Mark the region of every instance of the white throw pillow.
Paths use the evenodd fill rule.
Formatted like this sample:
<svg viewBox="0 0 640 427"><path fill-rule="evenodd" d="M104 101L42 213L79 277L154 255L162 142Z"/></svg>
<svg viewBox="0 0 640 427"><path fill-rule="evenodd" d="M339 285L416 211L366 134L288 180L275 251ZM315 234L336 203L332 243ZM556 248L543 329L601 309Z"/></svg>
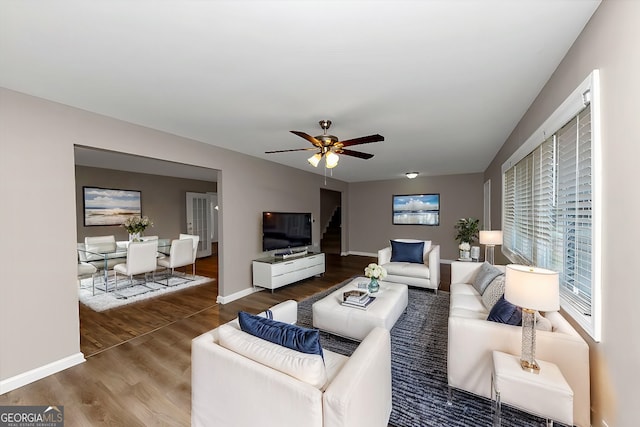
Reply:
<svg viewBox="0 0 640 427"><path fill-rule="evenodd" d="M249 334L230 325L224 324L218 328L219 345L266 366L284 373L320 389L327 383L327 375L325 365L321 355L313 354L307 354L278 345Z"/></svg>
<svg viewBox="0 0 640 427"><path fill-rule="evenodd" d="M535 312L536 322L536 330L547 331L552 331L552 324L550 320L543 316L537 311Z"/></svg>

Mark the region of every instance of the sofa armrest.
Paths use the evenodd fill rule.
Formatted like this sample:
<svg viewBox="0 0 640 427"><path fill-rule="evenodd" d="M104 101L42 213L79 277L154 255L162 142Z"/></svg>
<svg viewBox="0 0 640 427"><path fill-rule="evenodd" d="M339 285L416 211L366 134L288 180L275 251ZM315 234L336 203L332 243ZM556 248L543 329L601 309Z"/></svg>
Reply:
<svg viewBox="0 0 640 427"><path fill-rule="evenodd" d="M392 251L391 253L391 247L389 246L378 251L378 265L383 265L389 263L391 260Z"/></svg>
<svg viewBox="0 0 640 427"><path fill-rule="evenodd" d="M492 368L492 351L496 350L506 353L519 356L521 352L522 328L479 319L466 318L453 316L448 319L448 342L447 373L449 386L469 391L480 396L490 397L490 375ZM589 427L590 411L589 361L589 348L585 341L578 335L537 330L536 335L536 359L552 362L557 365L574 392L574 425ZM559 320L553 318L552 323Z"/></svg>
<svg viewBox="0 0 640 427"><path fill-rule="evenodd" d="M293 324L297 323L298 305L296 301L292 300L286 300L270 308L273 315L273 319L282 322Z"/></svg>
<svg viewBox="0 0 640 427"><path fill-rule="evenodd" d="M425 263L429 267L430 273L429 281L435 286L436 290L439 286L440 280L440 245L433 245L425 255Z"/></svg>
<svg viewBox="0 0 640 427"><path fill-rule="evenodd" d="M389 332L385 328L376 327L367 335L325 391L323 401L324 426L386 427L390 416L392 405L391 376L391 353Z"/></svg>
<svg viewBox="0 0 640 427"><path fill-rule="evenodd" d="M467 262L453 261L451 264L451 283L473 283L474 279L483 263L473 262Z"/></svg>

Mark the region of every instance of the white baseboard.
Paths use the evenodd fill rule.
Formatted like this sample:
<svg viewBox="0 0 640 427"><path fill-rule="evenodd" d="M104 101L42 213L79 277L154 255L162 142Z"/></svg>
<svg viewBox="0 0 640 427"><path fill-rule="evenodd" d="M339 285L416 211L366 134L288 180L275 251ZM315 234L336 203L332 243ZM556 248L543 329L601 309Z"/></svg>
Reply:
<svg viewBox="0 0 640 427"><path fill-rule="evenodd" d="M355 251L350 251L349 250L348 255L354 255L372 257L377 258L378 254L376 253L371 253Z"/></svg>
<svg viewBox="0 0 640 427"><path fill-rule="evenodd" d="M80 352L48 364L0 381L0 395L36 381L84 362L85 360L83 353Z"/></svg>
<svg viewBox="0 0 640 427"><path fill-rule="evenodd" d="M217 299L217 303L222 304L226 304L232 302L236 300L260 291L264 290L264 288L256 287L251 287L235 293L228 296L222 296L218 295Z"/></svg>

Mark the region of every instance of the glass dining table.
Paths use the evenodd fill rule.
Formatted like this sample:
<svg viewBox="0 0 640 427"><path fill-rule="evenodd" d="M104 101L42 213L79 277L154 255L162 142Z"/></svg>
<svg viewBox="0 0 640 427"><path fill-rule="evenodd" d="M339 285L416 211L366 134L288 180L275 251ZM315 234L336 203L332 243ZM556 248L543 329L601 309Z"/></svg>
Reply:
<svg viewBox="0 0 640 427"><path fill-rule="evenodd" d="M126 263L127 253L127 249L130 241L118 241L114 247L88 246L80 242L77 249L80 261L88 263L102 271L103 279L106 292L109 292L108 283L109 270L113 269L114 265ZM169 255L171 246L171 239L157 239L158 249L158 257L166 255Z"/></svg>

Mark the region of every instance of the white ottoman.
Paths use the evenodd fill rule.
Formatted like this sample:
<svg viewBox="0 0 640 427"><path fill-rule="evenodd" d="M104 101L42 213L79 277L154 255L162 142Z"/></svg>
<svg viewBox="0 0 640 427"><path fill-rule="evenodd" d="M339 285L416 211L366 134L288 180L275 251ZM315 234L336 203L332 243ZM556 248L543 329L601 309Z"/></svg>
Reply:
<svg viewBox="0 0 640 427"><path fill-rule="evenodd" d="M343 306L342 302L343 292L357 288L357 283L368 279L360 276L312 305L313 326L321 330L349 338L360 340L364 339L373 328L377 326L390 330L407 307L408 301L408 285L380 281L380 290L376 295L376 300L369 305L366 310Z"/></svg>

